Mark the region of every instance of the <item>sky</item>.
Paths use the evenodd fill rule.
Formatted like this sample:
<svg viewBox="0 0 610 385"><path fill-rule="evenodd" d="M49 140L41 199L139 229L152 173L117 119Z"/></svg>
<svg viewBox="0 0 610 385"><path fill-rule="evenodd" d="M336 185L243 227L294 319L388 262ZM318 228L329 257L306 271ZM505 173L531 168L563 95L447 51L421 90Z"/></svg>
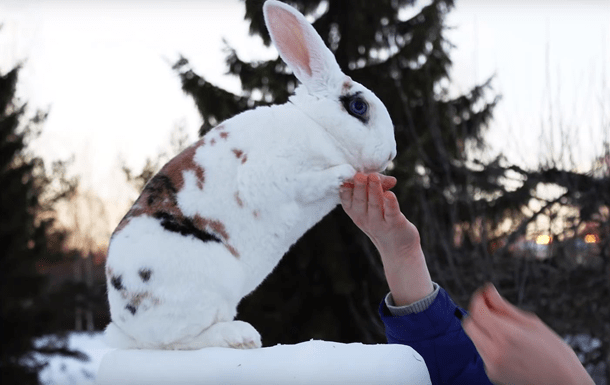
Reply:
<svg viewBox="0 0 610 385"><path fill-rule="evenodd" d="M240 93L239 81L226 75L224 41L236 49L242 60L267 60L277 56L275 49L264 47L260 38L249 36L242 2L235 0L158 0L152 1L0 0L0 71L4 72L18 63L23 64L17 93L31 110L49 109L49 115L40 137L32 143L32 149L47 161L75 157L71 172L81 175L81 186L120 206L110 224L112 228L125 210L122 206L138 195L125 183L120 167L122 161L137 171L147 159L169 149L170 136L175 127L182 127L193 141L202 122L192 100L180 90L180 81L170 67L180 55L187 57L194 70L208 80L235 93ZM512 163L533 167L543 157L559 157L562 140L575 159L568 167L587 169L593 154L601 153L602 143L610 138L610 0L505 1L457 0L455 9L448 15L446 36L455 46L451 53L453 64L448 87L452 95L460 95L493 76L493 92L503 95L488 130L489 158L502 150Z"/></svg>
<svg viewBox="0 0 610 385"><path fill-rule="evenodd" d="M474 84L479 84L494 75L493 87L502 97L490 126L488 140L496 150L504 150L511 162L528 166L536 165L541 157L560 156L561 136L565 136L565 147L573 152L575 165L582 171L588 167L592 153L600 154L602 142L610 140L610 0L598 1L521 1L457 1L455 11L450 14L448 24L456 28L447 35L457 47L451 57L454 62L452 85L461 92L466 92ZM565 167L571 168L570 162L566 162Z"/></svg>

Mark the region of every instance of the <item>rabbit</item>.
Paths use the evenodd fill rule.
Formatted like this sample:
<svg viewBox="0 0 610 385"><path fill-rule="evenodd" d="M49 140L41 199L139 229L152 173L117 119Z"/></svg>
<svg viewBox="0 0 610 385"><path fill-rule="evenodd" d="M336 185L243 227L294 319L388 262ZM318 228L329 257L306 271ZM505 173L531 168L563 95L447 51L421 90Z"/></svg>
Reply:
<svg viewBox="0 0 610 385"><path fill-rule="evenodd" d="M126 349L198 349L206 347L261 348L261 337L255 328L246 322L234 320L238 302L256 288L275 267L286 252L302 235L340 203L339 187L359 172L382 172L397 155L392 121L384 105L372 92L342 73L332 53L305 17L295 9L279 1L269 0L263 4L264 19L275 47L300 83L286 104L259 107L239 114L221 123L169 162L147 183L140 196L112 234L107 254L106 271L111 320L105 331L106 342L112 347Z"/></svg>

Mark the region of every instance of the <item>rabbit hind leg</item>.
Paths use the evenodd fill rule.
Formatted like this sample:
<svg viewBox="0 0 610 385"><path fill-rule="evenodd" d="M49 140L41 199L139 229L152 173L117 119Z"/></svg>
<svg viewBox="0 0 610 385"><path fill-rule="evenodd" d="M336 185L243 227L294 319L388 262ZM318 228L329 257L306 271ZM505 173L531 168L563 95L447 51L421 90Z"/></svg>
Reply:
<svg viewBox="0 0 610 385"><path fill-rule="evenodd" d="M128 335L117 326L114 322L110 322L110 324L106 328L104 332L104 338L105 342L109 347L121 349L136 349L140 347L136 340Z"/></svg>
<svg viewBox="0 0 610 385"><path fill-rule="evenodd" d="M260 335L254 327L247 322L239 321L226 321L216 323L207 328L198 335L172 344L172 348L184 350L191 349L198 349L206 347L223 347L243 349L261 348L261 339Z"/></svg>

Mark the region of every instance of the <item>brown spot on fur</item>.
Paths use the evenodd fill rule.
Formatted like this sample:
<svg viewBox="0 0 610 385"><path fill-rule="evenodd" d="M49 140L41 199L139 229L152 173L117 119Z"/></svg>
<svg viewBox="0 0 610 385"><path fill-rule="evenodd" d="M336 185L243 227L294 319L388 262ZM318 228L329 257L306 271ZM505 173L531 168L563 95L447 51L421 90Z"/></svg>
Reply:
<svg viewBox="0 0 610 385"><path fill-rule="evenodd" d="M225 244L225 246L228 250L234 257L239 258L240 256L239 252L232 246L228 244Z"/></svg>
<svg viewBox="0 0 610 385"><path fill-rule="evenodd" d="M161 225L166 229L171 226L170 231L176 231L184 235L205 235L204 241L221 242L235 257L239 257L239 252L229 244L229 235L224 224L217 220L205 219L196 214L193 218L184 216L177 203L176 194L183 188L185 183L183 175L184 171L189 170L194 172L197 178L197 184L199 188L203 188L204 176L204 170L193 159L198 148L203 145L204 141L200 140L167 163L146 185L142 193L133 206L118 225L113 235L121 231L132 218L144 215L160 220ZM127 290L120 290L123 298L127 298ZM129 304L136 309L136 304Z"/></svg>
<svg viewBox="0 0 610 385"><path fill-rule="evenodd" d="M255 210L252 212L254 217L258 219L260 215L259 211L257 210Z"/></svg>
<svg viewBox="0 0 610 385"><path fill-rule="evenodd" d="M204 230L208 231L212 228L210 224L211 220L203 218L197 214L192 218L193 220L194 227ZM222 235L220 234L216 234L220 236Z"/></svg>
<svg viewBox="0 0 610 385"><path fill-rule="evenodd" d="M244 152L244 151L237 149L232 149L232 151L236 157L237 159L241 159L241 163L244 164L247 160L247 156Z"/></svg>
<svg viewBox="0 0 610 385"><path fill-rule="evenodd" d="M130 298L128 303L125 307L126 310L130 311L131 314L134 315L140 307L142 305L145 310L152 306L157 306L162 302L158 298L154 297L150 292L138 292L136 293L130 294Z"/></svg>
<svg viewBox="0 0 610 385"><path fill-rule="evenodd" d="M342 86L342 94L347 94L353 85L351 78L348 77L344 82Z"/></svg>
<svg viewBox="0 0 610 385"><path fill-rule="evenodd" d="M176 194L185 186L183 171L194 171L197 181L197 187L202 190L205 178L205 172L203 168L193 160L197 149L205 143L203 138L186 149L181 153L167 163L146 185L141 194L132 207L121 221L115 230L113 236L122 230L129 222L133 218L145 215L152 216L156 213L160 212L164 212L178 218L185 218L177 205Z"/></svg>
<svg viewBox="0 0 610 385"><path fill-rule="evenodd" d="M220 135L221 138L226 140L228 138L229 134L228 132L221 132Z"/></svg>
<svg viewBox="0 0 610 385"><path fill-rule="evenodd" d="M202 167L194 161L194 157L198 148L204 144L204 140L202 139L189 147L171 160L163 167L159 173L167 176L171 179L176 190L180 191L184 186L183 172L189 170L194 171L199 182L203 183L204 175L204 171Z"/></svg>
<svg viewBox="0 0 610 385"><path fill-rule="evenodd" d="M212 220L204 218L196 214L193 219L193 223L196 227L205 231L212 232L219 237L220 240L223 244L235 257L239 257L239 253L234 247L229 244L229 235L224 224L217 220Z"/></svg>
<svg viewBox="0 0 610 385"><path fill-rule="evenodd" d="M210 225L213 231L221 235L221 237L227 240L229 239L229 236L224 225L221 222L217 221L210 221Z"/></svg>
<svg viewBox="0 0 610 385"><path fill-rule="evenodd" d="M212 138L210 142L210 146L211 144L213 146L216 142L214 138Z"/></svg>
<svg viewBox="0 0 610 385"><path fill-rule="evenodd" d="M152 304L157 306L160 302L160 300L159 299L152 296L150 292L142 292L132 295L130 303L131 304L136 307L139 307L144 300L149 299L150 299Z"/></svg>
<svg viewBox="0 0 610 385"><path fill-rule="evenodd" d="M243 155L243 151L241 150L236 149L232 149L232 151L238 159Z"/></svg>
<svg viewBox="0 0 610 385"><path fill-rule="evenodd" d="M243 207L243 202L239 196L239 192L236 192L235 194L235 198L237 203L239 207Z"/></svg>
<svg viewBox="0 0 610 385"><path fill-rule="evenodd" d="M225 129L226 127L225 128L224 124L220 124L218 125L213 129L221 131Z"/></svg>

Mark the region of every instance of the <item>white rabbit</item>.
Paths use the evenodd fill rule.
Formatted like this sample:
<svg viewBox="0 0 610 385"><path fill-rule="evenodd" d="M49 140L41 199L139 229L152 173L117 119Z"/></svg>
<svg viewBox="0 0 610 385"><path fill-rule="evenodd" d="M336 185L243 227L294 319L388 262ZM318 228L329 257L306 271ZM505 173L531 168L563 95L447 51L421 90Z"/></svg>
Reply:
<svg viewBox="0 0 610 385"><path fill-rule="evenodd" d="M266 25L281 56L301 83L288 103L246 111L218 125L197 142L170 161L146 185L141 195L113 233L110 242L106 267L109 301L112 321L106 329L106 339L111 346L121 348L174 349L196 349L209 346L252 348L261 346L260 335L249 323L234 320L238 303L261 283L295 242L339 203L338 189L343 182L352 178L357 171L366 172L383 171L396 154L392 122L384 104L371 92L342 73L333 55L313 28L298 11L278 1L268 0L263 6Z"/></svg>

